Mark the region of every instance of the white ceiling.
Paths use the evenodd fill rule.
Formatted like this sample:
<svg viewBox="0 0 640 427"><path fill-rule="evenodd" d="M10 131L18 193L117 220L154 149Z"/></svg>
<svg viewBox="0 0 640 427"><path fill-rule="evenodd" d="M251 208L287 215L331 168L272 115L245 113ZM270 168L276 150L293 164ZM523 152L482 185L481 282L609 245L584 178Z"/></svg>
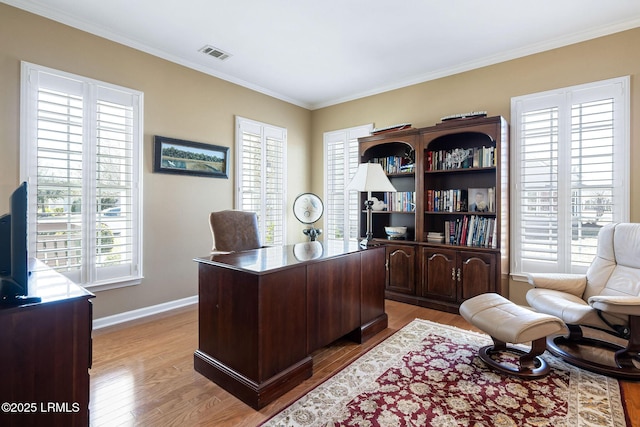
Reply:
<svg viewBox="0 0 640 427"><path fill-rule="evenodd" d="M180 64L310 109L314 109L409 85L640 26L640 0L482 0L113 0L0 0L6 3ZM211 45L233 55L223 61L201 54L198 49Z"/></svg>

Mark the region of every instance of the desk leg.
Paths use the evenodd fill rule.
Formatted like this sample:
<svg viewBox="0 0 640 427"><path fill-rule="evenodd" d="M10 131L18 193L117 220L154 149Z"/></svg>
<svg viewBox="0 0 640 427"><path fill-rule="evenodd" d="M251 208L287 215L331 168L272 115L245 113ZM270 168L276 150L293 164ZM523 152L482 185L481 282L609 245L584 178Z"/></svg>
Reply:
<svg viewBox="0 0 640 427"><path fill-rule="evenodd" d="M267 380L259 384L249 379L201 351L197 350L194 354L194 369L255 409L260 409L312 376L313 370L312 357L307 357Z"/></svg>
<svg viewBox="0 0 640 427"><path fill-rule="evenodd" d="M388 317L386 313L384 313L363 325L347 335L347 338L353 341L361 344L365 342L378 333L388 327Z"/></svg>

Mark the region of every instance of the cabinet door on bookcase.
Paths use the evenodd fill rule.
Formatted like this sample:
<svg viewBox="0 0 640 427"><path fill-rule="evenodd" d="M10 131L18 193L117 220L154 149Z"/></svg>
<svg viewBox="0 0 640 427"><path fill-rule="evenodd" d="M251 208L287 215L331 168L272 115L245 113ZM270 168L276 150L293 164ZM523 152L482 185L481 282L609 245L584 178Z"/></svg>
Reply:
<svg viewBox="0 0 640 427"><path fill-rule="evenodd" d="M459 303L465 300L484 293L495 292L496 276L496 254L492 253L465 251L459 251L459 264L456 274L460 282L459 291L460 289Z"/></svg>
<svg viewBox="0 0 640 427"><path fill-rule="evenodd" d="M457 286L456 265L457 253L454 249L434 248L426 247L422 249L422 278L421 282L422 290L422 296L436 298L441 300L456 301L457 297Z"/></svg>
<svg viewBox="0 0 640 427"><path fill-rule="evenodd" d="M410 245L395 245L391 244L386 246L386 274L387 278L386 285L386 289L391 291L409 294L415 294L415 255L416 251L414 246Z"/></svg>

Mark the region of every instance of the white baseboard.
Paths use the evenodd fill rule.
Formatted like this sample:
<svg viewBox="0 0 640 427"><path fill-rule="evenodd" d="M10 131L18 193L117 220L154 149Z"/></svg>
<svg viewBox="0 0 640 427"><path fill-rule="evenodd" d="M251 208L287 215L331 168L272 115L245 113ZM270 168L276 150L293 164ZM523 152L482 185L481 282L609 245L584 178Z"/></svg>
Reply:
<svg viewBox="0 0 640 427"><path fill-rule="evenodd" d="M189 297L160 304L113 315L100 318L93 320L93 328L94 330L103 328L134 320L168 311L179 308L198 303L198 297L197 295Z"/></svg>

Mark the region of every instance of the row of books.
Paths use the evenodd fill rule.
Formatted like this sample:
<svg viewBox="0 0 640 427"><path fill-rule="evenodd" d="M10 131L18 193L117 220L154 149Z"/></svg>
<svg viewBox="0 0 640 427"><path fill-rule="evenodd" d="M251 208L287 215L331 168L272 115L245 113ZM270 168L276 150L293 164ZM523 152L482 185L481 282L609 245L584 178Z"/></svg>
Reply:
<svg viewBox="0 0 640 427"><path fill-rule="evenodd" d="M427 189L425 193L426 203L426 212L495 212L495 187L490 188L449 189L447 190L441 190Z"/></svg>
<svg viewBox="0 0 640 427"><path fill-rule="evenodd" d="M415 212L415 198L416 192L388 192L384 194L384 202L387 206L387 211L402 212Z"/></svg>
<svg viewBox="0 0 640 427"><path fill-rule="evenodd" d="M428 189L426 192L426 211L431 212L462 212L467 211L468 201L468 191L460 189L438 190Z"/></svg>
<svg viewBox="0 0 640 427"><path fill-rule="evenodd" d="M372 158L371 162L382 164L381 165L384 171L388 174L409 173L413 173L415 170L415 163L406 157L396 156L391 156L387 157L377 158Z"/></svg>
<svg viewBox="0 0 640 427"><path fill-rule="evenodd" d="M495 218L473 215L465 215L463 218L452 221L445 221L444 226L445 242L454 245L469 246L491 248L497 248L497 231Z"/></svg>
<svg viewBox="0 0 640 427"><path fill-rule="evenodd" d="M483 146L466 149L458 148L448 150L428 151L426 158L426 170L432 171L476 168L493 167L496 165L495 156L495 147L489 147Z"/></svg>

